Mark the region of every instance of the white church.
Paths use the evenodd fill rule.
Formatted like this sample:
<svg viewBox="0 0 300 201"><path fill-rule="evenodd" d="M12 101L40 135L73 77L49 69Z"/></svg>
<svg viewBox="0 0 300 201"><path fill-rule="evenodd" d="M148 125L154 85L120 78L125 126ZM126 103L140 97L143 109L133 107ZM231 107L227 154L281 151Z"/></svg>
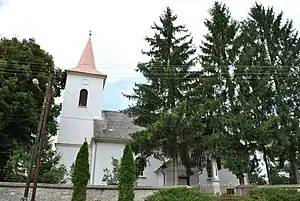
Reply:
<svg viewBox="0 0 300 201"><path fill-rule="evenodd" d="M104 175L104 168L112 169L111 161L113 157L119 159L121 158L125 144L130 140L130 134L142 128L135 126L129 117L118 111L107 111L102 108L103 91L106 83L107 75L97 70L95 64L94 55L92 47L91 34L76 68L66 70L67 74L67 78L62 107L62 113L60 119L59 131L56 145L58 151L62 156L61 162L69 169L75 160L80 147L86 138L89 144L90 178L89 185L103 185L102 179ZM188 178L185 174L185 170L183 166L178 167L177 181L178 185L187 185L191 186L198 185L226 186L230 184L233 186L239 185L239 181L236 176L226 169L218 170L216 161L211 158L211 169L200 172L194 168L194 174ZM155 187L172 186L173 182L172 165L171 159L164 163L151 157L150 163L140 175L138 182L138 186L151 186Z"/></svg>

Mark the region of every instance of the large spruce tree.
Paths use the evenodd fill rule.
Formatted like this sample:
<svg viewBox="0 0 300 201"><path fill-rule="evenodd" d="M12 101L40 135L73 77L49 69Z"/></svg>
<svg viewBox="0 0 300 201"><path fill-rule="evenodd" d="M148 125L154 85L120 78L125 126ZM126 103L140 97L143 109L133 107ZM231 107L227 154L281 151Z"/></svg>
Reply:
<svg viewBox="0 0 300 201"><path fill-rule="evenodd" d="M261 151L263 154L263 159L266 165L267 170L270 183L271 183L270 170L270 162L283 164L289 161L291 169L290 172L293 179L293 183L300 182L298 171L299 163L299 157L298 153L299 147L299 139L298 135L299 125L298 105L299 101L299 91L297 79L299 78L299 59L300 48L299 37L296 31L294 30L292 21L282 21L283 13L276 14L272 7L267 8L259 4L255 4L250 10L248 19L242 22L243 24L241 32L241 52L236 74L244 74L243 79L239 79L240 94L244 99L244 104L251 107L252 114L247 115L252 123L252 128L251 136L247 136L251 141L254 149Z"/></svg>
<svg viewBox="0 0 300 201"><path fill-rule="evenodd" d="M149 57L149 61L144 63L139 63L137 71L142 73L147 81L145 84L135 84L134 95L125 95L130 99L136 100L136 104L128 109L127 112L130 116L135 117L134 124L148 128L146 130L132 135L134 146L133 144L134 152L148 156L154 154L156 157L162 153L163 157L173 158L173 183L177 177L175 174L175 169L177 164L178 154L178 137L179 133L177 128L176 121L171 121L175 124L163 124L164 121L174 117L172 114L180 101L183 100L190 80L190 68L194 65L195 59L195 49L192 43L192 38L185 26L176 24L177 16L173 14L171 9L167 8L163 15L160 16L160 24L155 23L152 27L154 33L154 37L146 37L145 40L150 44L150 50L142 52ZM160 126L165 125L163 130Z"/></svg>
<svg viewBox="0 0 300 201"><path fill-rule="evenodd" d="M196 84L194 95L196 99L194 105L206 103L205 111L203 111L203 116L198 116L198 122L202 122L205 128L203 135L209 136L207 143L207 149L213 153L213 157L220 159L224 166L237 175L242 184L244 181L244 174L248 172L250 163L248 147L247 143L242 143L241 140L247 142L244 132L247 127L243 121L245 120L244 116L241 112L242 108L237 98L242 98L235 95L237 90L234 72L234 67L237 62L237 57L239 53L238 33L239 29L238 22L231 17L231 13L226 5L218 2L215 2L212 8L209 10L210 18L206 19L204 23L208 30L200 47L201 52L200 55L202 70L201 81ZM202 87L197 86L202 85Z"/></svg>

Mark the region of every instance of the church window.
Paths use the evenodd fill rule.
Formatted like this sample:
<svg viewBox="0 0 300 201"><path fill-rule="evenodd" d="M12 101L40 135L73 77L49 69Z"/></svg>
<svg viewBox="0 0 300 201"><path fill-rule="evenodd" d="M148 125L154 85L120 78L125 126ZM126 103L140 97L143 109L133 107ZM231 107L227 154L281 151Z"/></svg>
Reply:
<svg viewBox="0 0 300 201"><path fill-rule="evenodd" d="M139 174L139 176L143 177L144 176L144 172L142 171L140 171Z"/></svg>
<svg viewBox="0 0 300 201"><path fill-rule="evenodd" d="M87 106L88 91L85 89L81 89L79 99L79 106Z"/></svg>

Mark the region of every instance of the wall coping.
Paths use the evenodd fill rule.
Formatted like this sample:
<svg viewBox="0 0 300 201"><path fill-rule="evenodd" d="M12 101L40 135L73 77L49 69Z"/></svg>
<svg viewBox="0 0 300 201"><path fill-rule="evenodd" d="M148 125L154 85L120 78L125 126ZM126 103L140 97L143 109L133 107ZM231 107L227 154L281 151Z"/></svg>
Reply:
<svg viewBox="0 0 300 201"><path fill-rule="evenodd" d="M258 188L300 188L300 184L284 184L280 185L239 185L234 188L238 189L243 189Z"/></svg>
<svg viewBox="0 0 300 201"><path fill-rule="evenodd" d="M73 189L73 185L69 184L49 184L39 183L38 186L38 188L49 188L66 189ZM87 189L112 190L117 190L118 188L118 186L114 185L88 185ZM6 187L17 188L25 188L25 183L7 182L0 182L0 188ZM151 186L138 186L134 188L136 189L134 190L157 190L165 188L165 187L160 188L156 188ZM32 185L31 186L32 188Z"/></svg>

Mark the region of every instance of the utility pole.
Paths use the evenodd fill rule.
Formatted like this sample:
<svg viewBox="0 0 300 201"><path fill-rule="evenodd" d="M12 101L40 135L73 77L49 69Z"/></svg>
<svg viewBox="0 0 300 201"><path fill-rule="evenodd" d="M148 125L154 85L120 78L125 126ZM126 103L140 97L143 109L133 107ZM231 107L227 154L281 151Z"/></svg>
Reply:
<svg viewBox="0 0 300 201"><path fill-rule="evenodd" d="M35 140L34 145L32 150L30 163L28 169L28 173L26 182L26 186L25 188L23 198L22 196L21 201L27 201L28 199L29 190L30 186L30 181L32 177L32 173L34 164L34 160L36 156L37 147L39 140L42 127L45 111L46 104L47 98L46 94L45 96L44 94L44 99L42 109L40 116L37 130ZM34 79L34 84L40 89L38 85L38 81L36 84ZM49 87L49 84L48 85Z"/></svg>
<svg viewBox="0 0 300 201"><path fill-rule="evenodd" d="M32 150L30 164L28 169L28 173L26 182L26 186L25 188L23 198L22 196L21 201L27 201L28 199L29 190L30 186L30 182L32 175L33 168L34 162L34 158L35 160L37 147L39 141L39 137L41 132L42 125L44 117L46 101L46 96L44 99L42 110L40 117L39 122L35 139L34 145Z"/></svg>
<svg viewBox="0 0 300 201"><path fill-rule="evenodd" d="M46 94L45 93L46 98L45 111L42 125L42 129L39 141L39 149L35 173L33 188L31 197L31 201L35 201L37 184L38 180L40 165L41 156L43 152L43 147L44 137L46 133L46 127L49 110L49 108L52 96L52 87L53 83L54 75L55 74L51 73L50 78L49 85L48 83Z"/></svg>

